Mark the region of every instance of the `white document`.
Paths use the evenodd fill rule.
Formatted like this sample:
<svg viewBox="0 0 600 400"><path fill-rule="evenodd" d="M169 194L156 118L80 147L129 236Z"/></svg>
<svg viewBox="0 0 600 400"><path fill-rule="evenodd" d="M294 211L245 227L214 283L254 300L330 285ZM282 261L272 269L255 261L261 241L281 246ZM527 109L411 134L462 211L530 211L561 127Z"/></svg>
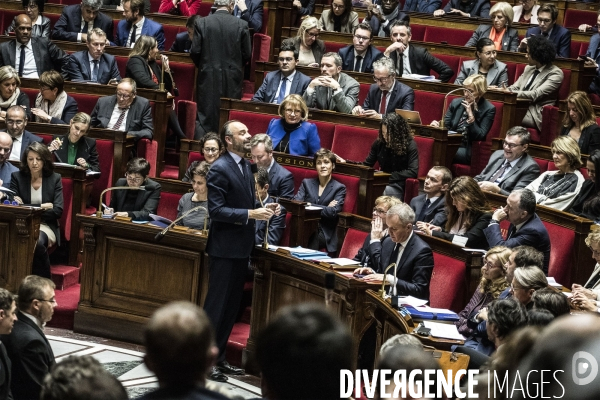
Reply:
<svg viewBox="0 0 600 400"><path fill-rule="evenodd" d="M403 305L409 305L415 308L417 308L425 305L429 301L425 300L419 299L412 296L400 296L398 300L399 303Z"/></svg>
<svg viewBox="0 0 600 400"><path fill-rule="evenodd" d="M351 259L345 258L330 258L327 262L342 266L354 265L358 265L361 264L357 261Z"/></svg>
<svg viewBox="0 0 600 400"><path fill-rule="evenodd" d="M548 284L553 287L560 288L564 285L561 284L556 282L557 281L553 278L555 277L547 277Z"/></svg>
<svg viewBox="0 0 600 400"><path fill-rule="evenodd" d="M313 206L306 206L305 209L308 210L322 210L322 208L321 207Z"/></svg>
<svg viewBox="0 0 600 400"><path fill-rule="evenodd" d="M289 247L284 247L282 246L278 248L281 248L287 250L294 253L301 254L306 254L321 253L317 250L316 250L300 247L293 247L295 248Z"/></svg>
<svg viewBox="0 0 600 400"><path fill-rule="evenodd" d="M424 312L428 312L438 314L457 314L453 311L448 309L437 308L434 308L426 306L415 306L414 308L419 311Z"/></svg>
<svg viewBox="0 0 600 400"><path fill-rule="evenodd" d="M423 321L426 328L431 329L431 336L441 338L456 340L465 340L465 337L460 334L454 324L450 324L430 321Z"/></svg>
<svg viewBox="0 0 600 400"><path fill-rule="evenodd" d="M454 235L453 238L452 243L457 245L461 247L465 247L468 240L468 238L464 236L456 235Z"/></svg>

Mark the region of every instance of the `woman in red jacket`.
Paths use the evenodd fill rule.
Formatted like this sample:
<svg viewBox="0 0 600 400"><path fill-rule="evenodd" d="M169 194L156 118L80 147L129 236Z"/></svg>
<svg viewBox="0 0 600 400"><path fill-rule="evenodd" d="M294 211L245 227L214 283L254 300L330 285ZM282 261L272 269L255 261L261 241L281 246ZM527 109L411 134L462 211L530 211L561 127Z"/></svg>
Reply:
<svg viewBox="0 0 600 400"><path fill-rule="evenodd" d="M158 12L161 13L167 13L173 15L177 15L184 16L188 17L197 14L200 8L201 0L162 0Z"/></svg>

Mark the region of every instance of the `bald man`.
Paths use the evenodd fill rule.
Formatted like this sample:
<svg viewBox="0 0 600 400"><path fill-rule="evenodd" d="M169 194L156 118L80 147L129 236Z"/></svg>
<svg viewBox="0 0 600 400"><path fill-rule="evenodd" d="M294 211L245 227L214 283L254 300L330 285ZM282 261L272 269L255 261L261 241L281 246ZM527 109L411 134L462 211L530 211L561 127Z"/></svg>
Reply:
<svg viewBox="0 0 600 400"><path fill-rule="evenodd" d="M4 132L0 132L0 186L7 189L10 187L11 174L19 169L13 165L8 161L13 147L13 139L8 133ZM5 196L4 192L0 191L0 199L3 199Z"/></svg>

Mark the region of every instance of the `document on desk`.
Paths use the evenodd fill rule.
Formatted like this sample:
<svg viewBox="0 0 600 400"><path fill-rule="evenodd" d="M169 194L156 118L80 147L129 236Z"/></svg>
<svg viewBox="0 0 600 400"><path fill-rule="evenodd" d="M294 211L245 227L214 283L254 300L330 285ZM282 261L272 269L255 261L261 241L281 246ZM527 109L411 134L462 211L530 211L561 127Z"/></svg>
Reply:
<svg viewBox="0 0 600 400"><path fill-rule="evenodd" d="M353 266L358 265L361 263L359 261L351 260L353 259L343 258L330 258L327 262L341 266Z"/></svg>
<svg viewBox="0 0 600 400"><path fill-rule="evenodd" d="M431 336L441 338L456 340L465 340L465 337L460 334L454 324L441 323L437 322L429 321L423 321L424 327L431 329Z"/></svg>
<svg viewBox="0 0 600 400"><path fill-rule="evenodd" d="M563 285L557 282L556 281L554 277L547 277L548 284L553 287L558 288L562 288Z"/></svg>
<svg viewBox="0 0 600 400"><path fill-rule="evenodd" d="M429 302L426 300L419 299L412 296L399 296L398 299L399 304L405 305L409 305L416 308L416 307L420 307L425 305Z"/></svg>
<svg viewBox="0 0 600 400"><path fill-rule="evenodd" d="M322 208L321 207L313 206L306 206L305 209L308 210L322 210Z"/></svg>

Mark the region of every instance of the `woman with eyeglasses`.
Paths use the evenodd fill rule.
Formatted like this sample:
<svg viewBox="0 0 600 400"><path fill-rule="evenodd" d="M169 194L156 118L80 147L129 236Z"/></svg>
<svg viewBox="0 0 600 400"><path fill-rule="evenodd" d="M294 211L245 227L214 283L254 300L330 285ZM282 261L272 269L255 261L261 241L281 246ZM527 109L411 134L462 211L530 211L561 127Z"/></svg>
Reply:
<svg viewBox="0 0 600 400"><path fill-rule="evenodd" d="M54 155L59 162L82 167L91 172L100 172L99 163L99 158L96 146L96 139L87 137L86 135L90 128L91 118L87 113L79 112L70 121L69 133L66 135L54 135L52 142L48 146L49 150L54 153Z"/></svg>
<svg viewBox="0 0 600 400"><path fill-rule="evenodd" d="M20 89L21 81L16 70L12 67L7 65L0 68L0 121L5 121L6 117L6 112L8 108L15 105L19 105L24 107L28 116L30 115L30 105L29 98L26 93L22 92Z"/></svg>
<svg viewBox="0 0 600 400"><path fill-rule="evenodd" d="M513 7L514 16L513 18L513 22L517 22L523 24L530 24L534 25L538 24L537 17L537 12L540 7L541 6L537 4L537 0L518 0L520 4Z"/></svg>
<svg viewBox="0 0 600 400"><path fill-rule="evenodd" d="M515 269L513 279L510 286L510 292L511 296L520 302L527 310L531 310L533 307L533 295L537 289L538 290L548 287L548 281L542 270L536 266L527 266Z"/></svg>
<svg viewBox="0 0 600 400"><path fill-rule="evenodd" d="M286 97L279 106L278 111L280 118L275 118L270 121L266 134L270 137L273 143L273 151L294 155L311 157L321 148L319 135L315 124L307 122L308 116L308 108L302 96L295 94L291 94Z"/></svg>
<svg viewBox="0 0 600 400"><path fill-rule="evenodd" d="M492 40L484 37L477 41L475 54L476 60L468 60L462 62L460 71L454 83L458 85L462 85L466 78L473 75L480 75L485 76L488 88L498 86L508 85L508 80L507 65L497 60L497 51Z"/></svg>
<svg viewBox="0 0 600 400"><path fill-rule="evenodd" d="M144 185L144 190L112 190L111 197L110 207L106 207L103 214L113 216L128 217L135 221L146 221L150 220L149 214L156 214L161 192L161 185L147 177L150 170L150 165L148 161L143 158L134 158L128 162L125 178L119 178L114 186L119 187L126 187L139 188Z"/></svg>
<svg viewBox="0 0 600 400"><path fill-rule="evenodd" d="M328 10L324 10L319 21L319 29L325 31L331 31L345 33L353 33L355 28L358 26L358 14L352 9L352 0L333 0Z"/></svg>
<svg viewBox="0 0 600 400"><path fill-rule="evenodd" d="M47 248L60 244L59 220L63 212L63 191L61 175L54 172L54 165L50 151L43 143L35 142L29 145L22 154L20 169L11 175L10 190L14 191L14 200L20 205L26 204L40 207L44 210L41 217L40 231L34 254L32 274L50 278L50 262Z"/></svg>
<svg viewBox="0 0 600 400"><path fill-rule="evenodd" d="M23 9L32 22L32 28L31 37L44 37L49 38L51 30L51 20L43 15L45 0L22 0ZM5 35L15 35L15 22L13 18L10 26L5 30Z"/></svg>
<svg viewBox="0 0 600 400"><path fill-rule="evenodd" d="M567 105L568 109L563 120L563 124L560 135L564 135L569 136L576 140L582 154L590 154L595 150L600 150L600 128L596 121L596 116L589 98L585 92L581 91L576 91L567 96Z"/></svg>
<svg viewBox="0 0 600 400"><path fill-rule="evenodd" d="M200 144L202 150L201 152L205 162L206 162L210 165L220 157L224 150L224 147L219 136L213 132L209 132L201 139ZM184 178L181 180L184 182L191 182L192 172L202 161L193 161L190 165L185 173Z"/></svg>
<svg viewBox="0 0 600 400"><path fill-rule="evenodd" d="M35 107L31 109L35 122L40 122L54 124L69 124L74 115L78 113L78 105L76 100L64 91L64 79L60 73L54 70L43 72L39 79L39 84L40 92L37 96L35 102Z"/></svg>
<svg viewBox="0 0 600 400"><path fill-rule="evenodd" d="M317 18L313 17L306 17L303 21L295 38L288 39L299 51L299 60L297 64L299 66L320 67L321 59L325 51L325 45L323 41L319 39L319 24Z"/></svg>
<svg viewBox="0 0 600 400"><path fill-rule="evenodd" d="M207 187L207 176L211 165L205 161L201 161L192 171L191 183L193 192L184 194L180 199L177 210L178 211L177 218L181 217L185 213L194 208L202 205L206 210L200 209L189 214L176 224L200 230L204 229L204 221L208 218Z"/></svg>
<svg viewBox="0 0 600 400"><path fill-rule="evenodd" d="M503 2L498 2L490 9L490 17L492 21L492 25L483 24L478 26L470 39L465 45L467 47L472 47L476 45L481 38L489 38L493 43L496 50L511 51L517 51L519 44L518 30L511 28L513 17L513 10L510 4Z"/></svg>

